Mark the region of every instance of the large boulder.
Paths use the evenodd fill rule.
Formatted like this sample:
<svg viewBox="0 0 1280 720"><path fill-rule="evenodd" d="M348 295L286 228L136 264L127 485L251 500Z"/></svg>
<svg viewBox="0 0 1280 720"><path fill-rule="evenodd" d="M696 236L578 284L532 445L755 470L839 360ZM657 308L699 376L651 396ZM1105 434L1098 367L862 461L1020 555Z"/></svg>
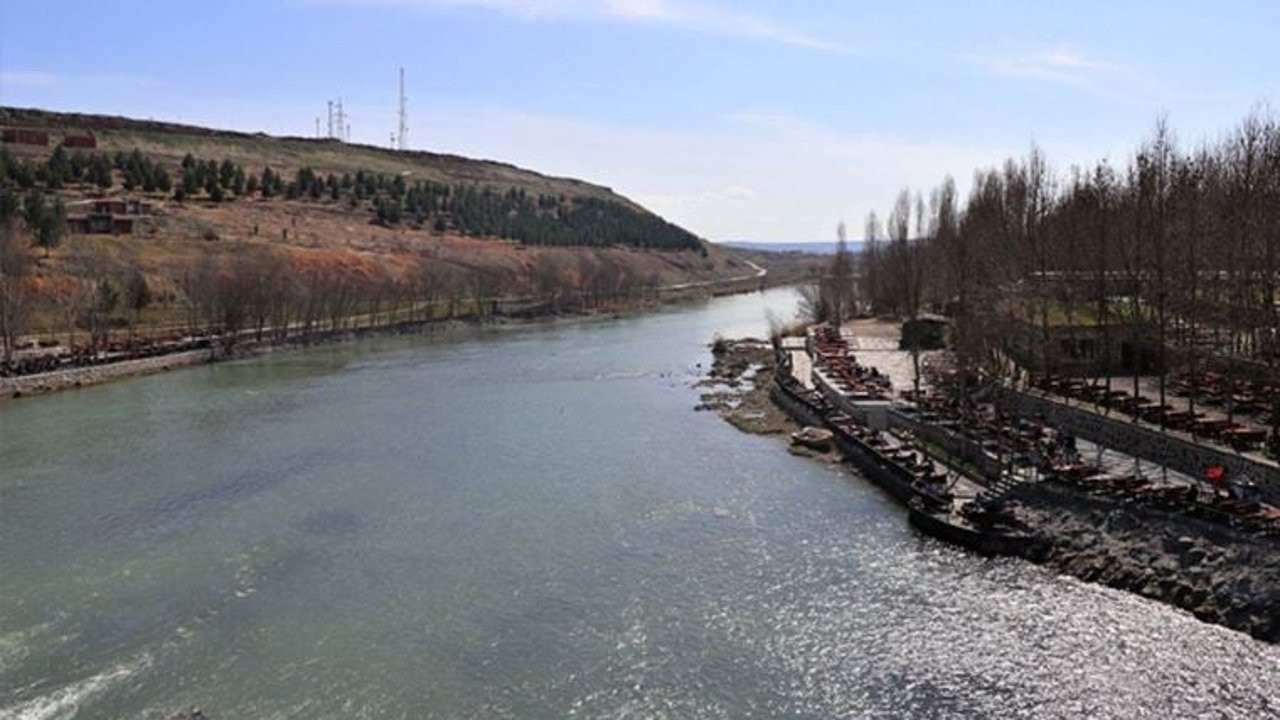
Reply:
<svg viewBox="0 0 1280 720"><path fill-rule="evenodd" d="M803 446L821 452L828 452L832 446L833 433L825 429L806 426L800 430L791 434L790 439L793 444Z"/></svg>

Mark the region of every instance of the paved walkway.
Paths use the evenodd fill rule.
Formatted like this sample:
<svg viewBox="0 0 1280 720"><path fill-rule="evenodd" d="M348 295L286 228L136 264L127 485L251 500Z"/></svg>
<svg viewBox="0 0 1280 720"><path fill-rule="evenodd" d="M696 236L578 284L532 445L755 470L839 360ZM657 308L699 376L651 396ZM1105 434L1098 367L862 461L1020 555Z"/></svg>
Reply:
<svg viewBox="0 0 1280 720"><path fill-rule="evenodd" d="M814 385L812 378L812 361L805 347L805 338L783 337L783 349L789 353L793 377L808 389L813 389Z"/></svg>
<svg viewBox="0 0 1280 720"><path fill-rule="evenodd" d="M1093 412L1117 421L1134 423L1157 431L1161 430L1159 425L1137 420L1119 410L1106 408L1092 403L1052 393L1044 393L1049 397L1068 406ZM1165 428L1163 432L1196 443L1233 453L1257 462L1274 466L1278 464L1263 452L1257 450L1240 452L1227 445L1209 440L1201 436L1193 436L1189 433ZM1157 376L1144 376L1139 378L1139 394L1155 403L1159 401L1159 381ZM1227 414L1222 408L1195 403L1195 412L1203 413L1206 419L1226 420ZM1191 399L1166 391L1166 403L1178 411L1190 410ZM1111 387L1115 390L1121 390L1132 393L1133 385L1133 376L1121 377L1112 376ZM1235 415L1233 421L1244 426L1265 431L1269 428L1248 415Z"/></svg>

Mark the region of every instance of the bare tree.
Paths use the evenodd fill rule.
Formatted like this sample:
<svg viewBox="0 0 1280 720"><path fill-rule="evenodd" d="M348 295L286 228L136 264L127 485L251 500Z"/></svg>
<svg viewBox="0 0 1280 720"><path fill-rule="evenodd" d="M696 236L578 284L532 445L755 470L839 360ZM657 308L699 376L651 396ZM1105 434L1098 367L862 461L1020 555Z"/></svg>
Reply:
<svg viewBox="0 0 1280 720"><path fill-rule="evenodd" d="M10 218L0 223L0 358L6 363L10 362L19 337L25 331L30 309L30 274L33 261L30 252L30 241L19 229L16 219Z"/></svg>
<svg viewBox="0 0 1280 720"><path fill-rule="evenodd" d="M827 319L836 327L840 327L849 316L853 314L853 297L854 293L853 260L848 246L846 229L844 223L840 222L837 228L837 243L829 274L820 286L824 296L822 304L827 310L828 315Z"/></svg>

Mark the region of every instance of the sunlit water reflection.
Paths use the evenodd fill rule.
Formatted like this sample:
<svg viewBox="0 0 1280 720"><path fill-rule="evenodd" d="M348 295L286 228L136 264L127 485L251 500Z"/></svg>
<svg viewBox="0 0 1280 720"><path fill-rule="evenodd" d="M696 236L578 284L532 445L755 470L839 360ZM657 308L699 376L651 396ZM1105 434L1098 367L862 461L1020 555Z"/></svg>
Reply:
<svg viewBox="0 0 1280 720"><path fill-rule="evenodd" d="M619 320L471 332L460 337L383 339L242 361L0 405L0 717L160 717L196 705L212 718L625 717L1272 717L1280 715L1280 651L1142 598L1075 581L1018 561L980 559L920 537L907 527L901 510L857 476L785 453L779 440L742 435L708 413L696 413L695 380L714 332L763 334L766 309L789 313L794 295L775 291Z"/></svg>

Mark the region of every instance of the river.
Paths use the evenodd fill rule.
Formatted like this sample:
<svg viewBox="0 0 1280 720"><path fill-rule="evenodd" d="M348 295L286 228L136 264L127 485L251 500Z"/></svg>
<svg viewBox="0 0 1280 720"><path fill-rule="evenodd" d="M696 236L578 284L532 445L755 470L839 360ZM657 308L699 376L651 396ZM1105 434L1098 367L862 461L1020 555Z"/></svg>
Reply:
<svg viewBox="0 0 1280 720"><path fill-rule="evenodd" d="M0 718L160 718L196 706L210 718L445 718L1222 717L1280 717L1280 649L1142 598L1066 578L1019 560L984 560L917 535L886 496L849 471L788 455L779 439L742 435L710 413L693 412L712 334L764 334L766 310L789 316L797 297L775 289L620 319L470 330L446 336L384 338L252 358L0 405Z"/></svg>

